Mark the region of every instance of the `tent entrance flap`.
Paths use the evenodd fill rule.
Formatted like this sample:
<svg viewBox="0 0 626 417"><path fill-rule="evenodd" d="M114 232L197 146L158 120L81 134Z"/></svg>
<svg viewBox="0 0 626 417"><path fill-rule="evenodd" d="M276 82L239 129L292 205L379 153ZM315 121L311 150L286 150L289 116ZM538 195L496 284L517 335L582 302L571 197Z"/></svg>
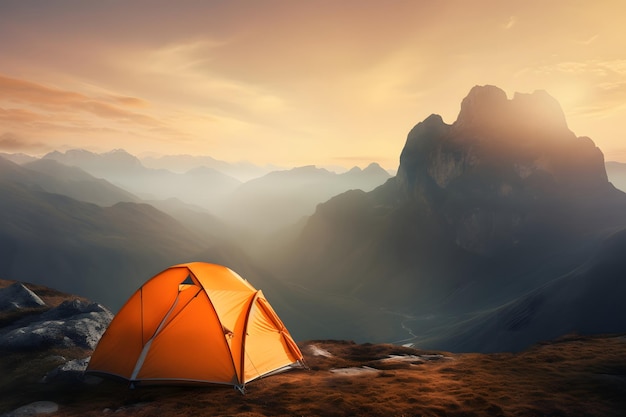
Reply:
<svg viewBox="0 0 626 417"><path fill-rule="evenodd" d="M144 363L146 357L154 339L155 339L162 330L178 304L180 297L180 289L172 305L160 322L155 332L151 338L147 342L144 346L133 370L130 380L135 380Z"/></svg>
<svg viewBox="0 0 626 417"><path fill-rule="evenodd" d="M178 289L179 292L187 289L191 287L196 285L196 284L193 280L190 274L179 284Z"/></svg>

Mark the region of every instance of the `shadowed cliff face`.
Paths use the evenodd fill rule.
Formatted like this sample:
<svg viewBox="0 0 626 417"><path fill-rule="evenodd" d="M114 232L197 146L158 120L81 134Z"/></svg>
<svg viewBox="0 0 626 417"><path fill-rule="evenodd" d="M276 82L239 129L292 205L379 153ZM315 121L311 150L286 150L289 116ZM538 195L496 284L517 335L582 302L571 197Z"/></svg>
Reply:
<svg viewBox="0 0 626 417"><path fill-rule="evenodd" d="M608 182L602 153L589 138L575 136L568 128L562 111L557 101L542 90L529 94L517 94L509 101L503 91L493 86L475 86L463 101L456 123L447 126L438 114L430 116L411 130L401 155L397 178L401 198L428 208L461 248L477 253L488 255L498 248L515 244L521 238L520 231L532 225L537 211L544 212L564 203L576 205L581 198L598 198L614 191Z"/></svg>

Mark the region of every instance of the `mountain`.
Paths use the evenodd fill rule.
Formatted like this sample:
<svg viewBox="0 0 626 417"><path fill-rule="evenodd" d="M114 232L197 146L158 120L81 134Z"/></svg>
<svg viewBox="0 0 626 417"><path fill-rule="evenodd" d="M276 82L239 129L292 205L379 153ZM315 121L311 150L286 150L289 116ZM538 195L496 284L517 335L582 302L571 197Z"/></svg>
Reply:
<svg viewBox="0 0 626 417"><path fill-rule="evenodd" d="M274 171L262 177L248 181L240 186L227 201L223 208L218 211L219 215L233 223L246 228L264 233L269 233L291 224L295 223L303 217L313 213L317 204L321 203L338 194L350 189L361 189L368 191L384 183L391 176L376 163L373 163L363 170L356 167L345 173L339 174L313 166L305 166L282 171Z"/></svg>
<svg viewBox="0 0 626 417"><path fill-rule="evenodd" d="M626 192L626 163L614 162L615 161L610 161L605 163L608 177L611 183L617 188L621 190Z"/></svg>
<svg viewBox="0 0 626 417"><path fill-rule="evenodd" d="M144 280L171 265L191 260L210 240L184 227L171 217L146 204L124 202L108 207L104 207L76 200L66 196L46 192L41 189L12 179L12 168L33 172L4 160L0 180L0 276L5 278L28 277L29 281L85 295L116 310Z"/></svg>
<svg viewBox="0 0 626 417"><path fill-rule="evenodd" d="M0 211L2 218L0 225L0 275L11 279L22 273L27 274L32 282L49 285L68 291L79 292L116 310L124 302L129 294L151 276L173 264L197 260L220 262L235 268L245 265L245 272L258 269L238 246L239 234L203 208L191 205L174 198L144 202L127 192L89 174L74 166L66 166L51 159L40 159L21 166L0 157ZM290 303L290 289L279 281L273 280L265 270L253 274L254 281L268 293L283 300L282 307L296 313L292 320L302 317ZM202 175L203 168L197 168L195 174Z"/></svg>
<svg viewBox="0 0 626 417"><path fill-rule="evenodd" d="M102 178L121 178L129 174L141 172L144 168L139 160L125 151L120 149L101 154L91 152L81 149L72 149L65 152L54 151L44 155L42 159L51 159L69 166L76 166L95 176Z"/></svg>
<svg viewBox="0 0 626 417"><path fill-rule="evenodd" d="M38 158L28 155L21 153L8 153L0 152L0 157L15 163L18 164L23 164L25 163L34 161L38 159Z"/></svg>
<svg viewBox="0 0 626 417"><path fill-rule="evenodd" d="M40 159L28 163L22 164L23 168L42 174L34 178L36 185L48 192L65 195L75 199L96 204L103 206L109 206L121 202L138 202L141 200L134 195L120 188L115 186L107 181L93 176L79 168L64 165L52 159Z"/></svg>
<svg viewBox="0 0 626 417"><path fill-rule="evenodd" d="M259 173L259 169L243 164L230 165L208 157L196 157L184 155L154 159L144 158L154 166L165 166L186 170L180 173L161 168L157 169L147 167L136 157L123 150L116 150L102 154L76 149L63 152L54 151L44 156L41 161L53 160L68 166L78 167L96 177L104 179L148 201L176 199L185 204L196 206L209 213L216 215L246 233L257 234L268 234L296 222L304 216L312 214L316 205L339 193L355 188L370 190L381 184L391 176L376 163L362 170L358 166L345 173L338 174L311 166L282 171L274 171L259 178L252 179L243 184L238 180L219 171L215 167L233 172L242 169Z"/></svg>
<svg viewBox="0 0 626 417"><path fill-rule="evenodd" d="M152 200L159 199L178 198L186 203L199 205L210 209L224 197L240 185L240 181L213 169L204 167L196 167L182 174L174 173L164 169L156 169L146 168L139 159L123 150L116 150L102 154L98 154L82 150L70 150L63 153L55 151L45 155L42 159L52 159L65 165L78 167L99 178L103 178L120 187L144 199Z"/></svg>
<svg viewBox="0 0 626 417"><path fill-rule="evenodd" d="M248 162L244 162L230 163L213 158L209 156L185 155L167 155L158 157L147 156L140 159L143 165L149 168L158 169L164 169L178 173L184 173L192 169L202 167L210 168L230 176L244 182L254 178L260 177L268 173L277 169L277 167L269 166L261 167Z"/></svg>
<svg viewBox="0 0 626 417"><path fill-rule="evenodd" d="M124 201L133 202L140 201L136 196L104 180L96 178L76 167L69 167L52 160L37 160L20 165L0 157L0 175L3 180L17 183L32 189L65 195L81 201L88 202L104 206L111 205Z"/></svg>
<svg viewBox="0 0 626 417"><path fill-rule="evenodd" d="M218 218L207 210L199 206L188 204L176 198L171 198L164 200L146 200L144 202L171 216L187 229L192 231L211 240L216 239L220 240L223 239L227 240L231 239L235 231L226 225Z"/></svg>
<svg viewBox="0 0 626 417"><path fill-rule="evenodd" d="M624 331L624 317L626 317L626 306L622 301L621 296L626 290L626 260L623 255L626 244L626 228L607 238L592 257L579 267L492 311L485 312L459 326L453 326L445 333L440 328L434 336L435 340L421 341L420 345L438 344L445 340L445 344L459 351L519 351L527 347L529 340L548 340L556 334L568 334L576 332L583 334L606 334Z"/></svg>
<svg viewBox="0 0 626 417"><path fill-rule="evenodd" d="M420 342L440 330L443 336L431 347L454 350L456 342L445 337L453 326L475 325L474 319L511 303L563 276L583 268L616 232L626 228L626 195L608 183L602 153L588 137L577 137L569 130L559 103L543 91L506 98L506 93L494 86L475 86L463 101L457 120L449 126L437 115L431 115L411 130L401 154L398 175L372 191L350 190L318 206L298 238L285 246L282 257L273 264L278 277L317 293L330 293L348 303L359 302L367 307L350 313L353 321L369 317L388 320L388 326L366 336L348 323L327 322L327 326L356 340ZM565 297L554 297L553 311L561 313L544 318L546 333L528 333L516 340L516 348L530 345L542 337L559 337L557 322L567 321ZM611 278L588 275L577 278L591 286L594 279L608 284L595 293L581 293L589 303L613 302ZM584 332L603 331L603 316L591 310ZM494 336L486 332L472 345L490 349L486 339ZM624 315L614 320L615 328L626 330Z"/></svg>

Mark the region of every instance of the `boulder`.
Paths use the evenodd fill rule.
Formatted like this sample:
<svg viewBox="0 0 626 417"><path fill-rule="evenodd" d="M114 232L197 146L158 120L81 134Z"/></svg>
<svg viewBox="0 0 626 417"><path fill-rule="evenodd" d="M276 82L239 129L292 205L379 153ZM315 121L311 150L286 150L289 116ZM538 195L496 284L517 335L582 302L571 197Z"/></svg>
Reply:
<svg viewBox="0 0 626 417"><path fill-rule="evenodd" d="M59 408L58 404L50 401L37 401L23 406L6 414L3 414L2 417L20 417L42 415L48 414L52 414L58 412Z"/></svg>
<svg viewBox="0 0 626 417"><path fill-rule="evenodd" d="M56 382L73 383L83 383L93 385L101 382L103 378L91 375L85 375L85 371L91 358L87 357L88 358L74 359L66 362L47 373L41 381L43 383L48 383L52 381Z"/></svg>
<svg viewBox="0 0 626 417"><path fill-rule="evenodd" d="M114 316L110 311L100 304L87 302L77 299L63 302L63 303L56 307L49 310L28 322L0 330L0 349L16 350L27 349L35 349L53 347L78 347L93 350Z"/></svg>

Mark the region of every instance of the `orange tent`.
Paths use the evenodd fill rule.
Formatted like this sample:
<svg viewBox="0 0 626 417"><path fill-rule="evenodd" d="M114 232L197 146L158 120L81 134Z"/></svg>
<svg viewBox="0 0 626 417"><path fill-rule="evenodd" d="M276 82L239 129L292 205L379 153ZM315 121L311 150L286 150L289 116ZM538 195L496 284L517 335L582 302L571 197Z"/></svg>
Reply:
<svg viewBox="0 0 626 417"><path fill-rule="evenodd" d="M87 372L115 375L127 379L133 384L139 382L165 383L179 381L230 384L242 391L246 383L262 376L294 366L303 365L303 356L291 336L262 293L230 269L219 265L197 262L173 266L156 275L135 292L117 314L100 340L90 360Z"/></svg>

